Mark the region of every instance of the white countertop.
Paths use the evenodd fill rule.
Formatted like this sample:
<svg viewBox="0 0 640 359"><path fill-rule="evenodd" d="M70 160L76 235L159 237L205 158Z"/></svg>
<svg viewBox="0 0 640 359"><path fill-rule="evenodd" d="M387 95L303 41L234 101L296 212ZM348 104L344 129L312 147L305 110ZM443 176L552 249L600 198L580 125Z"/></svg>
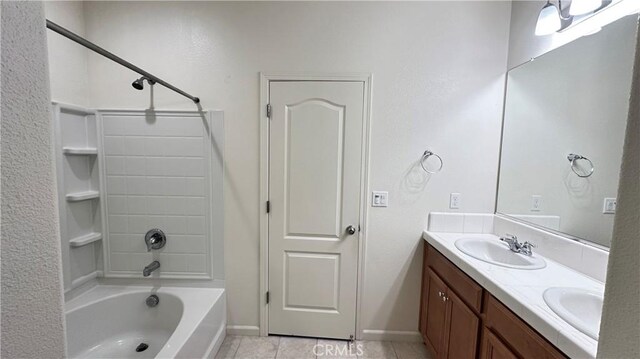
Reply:
<svg viewBox="0 0 640 359"><path fill-rule="evenodd" d="M604 293L604 284L586 275L569 268L545 257L547 264L545 268L534 270L522 270L503 267L482 261L465 254L455 247L454 242L461 237L472 238L480 238L490 240L498 240L498 236L491 234L447 233L424 231L423 238L456 265L537 331L550 342L571 358L595 358L597 350L597 341L583 333L562 319L551 310L544 301L543 292L550 287L568 287L579 288Z"/></svg>

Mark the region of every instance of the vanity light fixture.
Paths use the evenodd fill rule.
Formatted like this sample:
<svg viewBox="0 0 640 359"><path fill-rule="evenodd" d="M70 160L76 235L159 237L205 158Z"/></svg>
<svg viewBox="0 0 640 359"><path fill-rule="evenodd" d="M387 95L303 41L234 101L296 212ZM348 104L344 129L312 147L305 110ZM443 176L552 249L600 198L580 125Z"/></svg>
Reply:
<svg viewBox="0 0 640 359"><path fill-rule="evenodd" d="M535 35L540 36L549 35L562 30L570 25L573 19L572 16L563 17L562 1L558 0L558 6L552 4L550 0L546 0L548 1L540 11L536 24Z"/></svg>
<svg viewBox="0 0 640 359"><path fill-rule="evenodd" d="M540 36L549 35L561 29L561 25L560 12L558 8L554 5L547 1L546 5L541 9L537 21L535 31L535 35Z"/></svg>
<svg viewBox="0 0 640 359"><path fill-rule="evenodd" d="M596 10L602 6L602 0L572 0L569 10L569 14L572 16L583 15L592 12Z"/></svg>

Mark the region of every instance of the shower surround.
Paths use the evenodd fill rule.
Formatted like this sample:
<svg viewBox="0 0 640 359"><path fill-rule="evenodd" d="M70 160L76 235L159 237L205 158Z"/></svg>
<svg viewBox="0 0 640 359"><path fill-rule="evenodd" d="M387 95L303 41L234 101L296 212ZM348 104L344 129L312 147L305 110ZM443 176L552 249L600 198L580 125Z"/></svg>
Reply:
<svg viewBox="0 0 640 359"><path fill-rule="evenodd" d="M75 358L88 357L204 357L216 352L225 335L226 325L226 298L223 269L223 160L224 143L223 112L217 111L99 110L54 103L54 115L61 229L65 286L68 355ZM164 246L147 247L144 234L156 228L167 237ZM152 262L160 265L147 277L143 276L143 270ZM146 298L156 294L159 300L156 306L146 305Z"/></svg>
<svg viewBox="0 0 640 359"><path fill-rule="evenodd" d="M100 126L102 145L101 161L104 165L102 175L106 197L105 217L107 237L105 244L105 277L140 278L144 267L155 260L160 262L161 268L151 275L161 278L202 279L222 279L222 195L222 112L205 113L158 111L151 113L143 111L113 111L100 111ZM166 246L161 249L148 251L144 241L145 232L156 228L162 230L167 236Z"/></svg>

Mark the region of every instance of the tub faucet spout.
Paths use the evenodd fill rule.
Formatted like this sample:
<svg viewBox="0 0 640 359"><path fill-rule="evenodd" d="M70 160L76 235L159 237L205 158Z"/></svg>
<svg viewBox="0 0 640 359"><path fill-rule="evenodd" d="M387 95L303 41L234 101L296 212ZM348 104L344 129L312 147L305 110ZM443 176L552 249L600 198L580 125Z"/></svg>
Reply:
<svg viewBox="0 0 640 359"><path fill-rule="evenodd" d="M143 270L143 276L146 277L150 276L151 273L160 268L160 263L157 261L153 261L153 262L146 266Z"/></svg>

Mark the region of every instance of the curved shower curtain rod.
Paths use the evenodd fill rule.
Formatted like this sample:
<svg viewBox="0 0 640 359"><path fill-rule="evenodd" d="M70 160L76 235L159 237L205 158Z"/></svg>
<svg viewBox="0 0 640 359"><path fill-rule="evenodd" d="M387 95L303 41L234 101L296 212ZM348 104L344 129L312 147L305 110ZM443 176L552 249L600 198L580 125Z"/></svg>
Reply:
<svg viewBox="0 0 640 359"><path fill-rule="evenodd" d="M47 19L46 22L46 27L51 30L75 42L111 60L136 72L151 81L157 83L182 95L190 99L196 104L200 102L200 99L191 95L138 67L108 51L87 40Z"/></svg>

